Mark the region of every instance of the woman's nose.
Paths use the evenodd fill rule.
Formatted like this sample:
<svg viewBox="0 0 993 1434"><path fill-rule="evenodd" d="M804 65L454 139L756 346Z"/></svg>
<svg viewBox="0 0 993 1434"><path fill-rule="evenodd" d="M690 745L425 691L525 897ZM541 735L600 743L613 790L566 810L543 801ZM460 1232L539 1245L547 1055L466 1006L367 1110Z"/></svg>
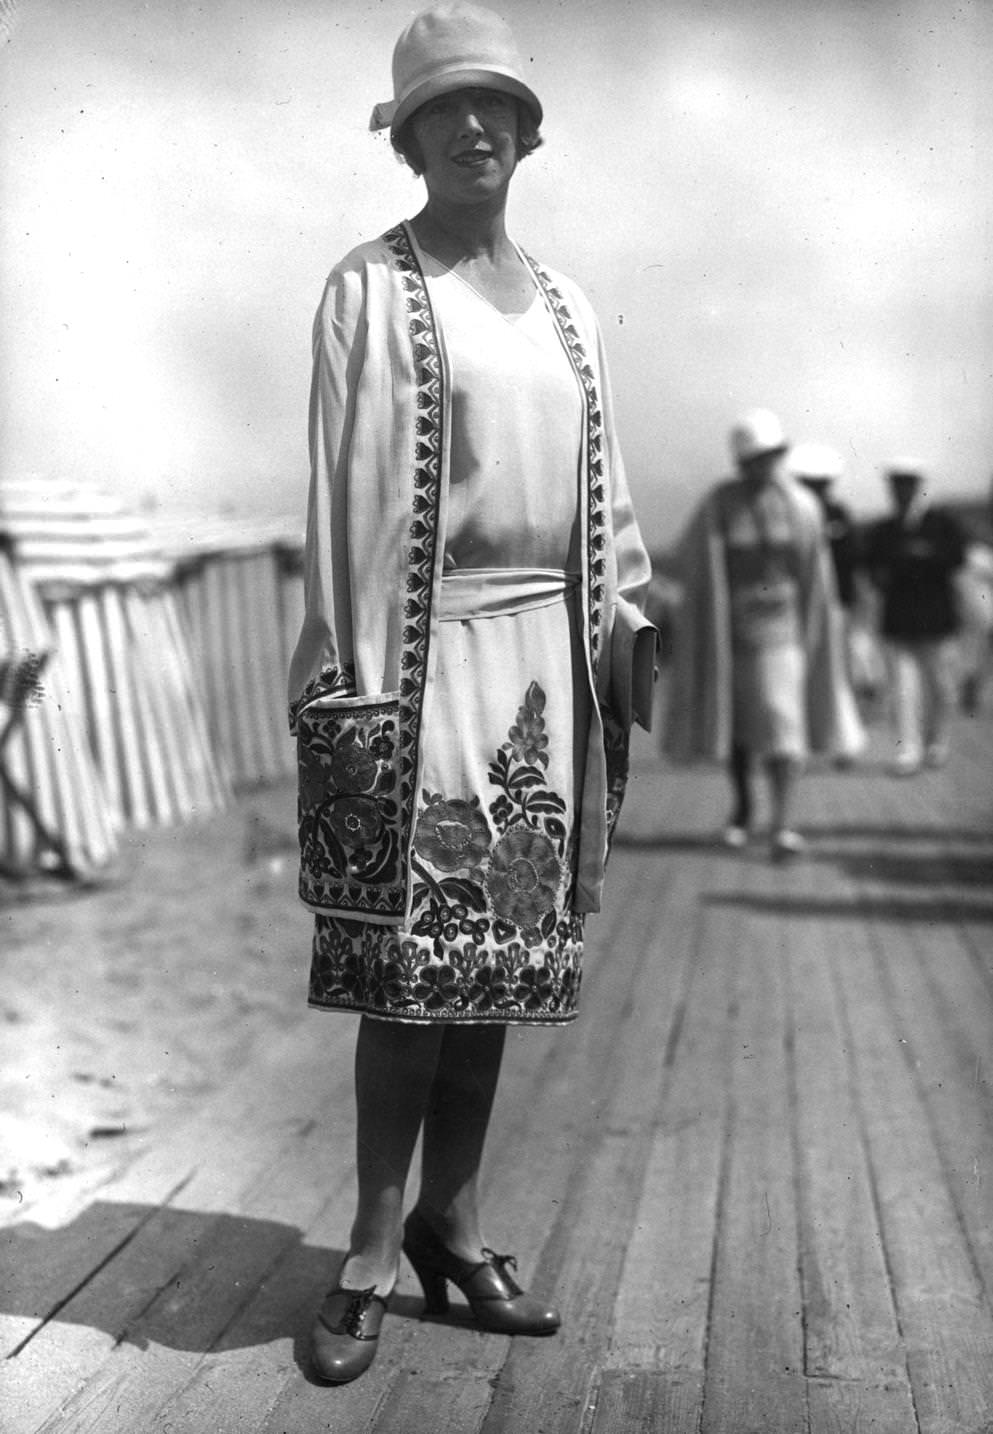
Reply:
<svg viewBox="0 0 993 1434"><path fill-rule="evenodd" d="M459 128L461 133L466 134L477 135L483 132L483 126L474 106L467 104L462 110L459 116Z"/></svg>

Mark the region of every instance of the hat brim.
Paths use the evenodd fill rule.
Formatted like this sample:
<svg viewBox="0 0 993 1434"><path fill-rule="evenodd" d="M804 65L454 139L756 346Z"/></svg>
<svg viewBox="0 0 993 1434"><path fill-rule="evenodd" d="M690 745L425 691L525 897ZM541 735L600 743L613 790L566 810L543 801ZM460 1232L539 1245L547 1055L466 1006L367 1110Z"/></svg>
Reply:
<svg viewBox="0 0 993 1434"><path fill-rule="evenodd" d="M498 67L472 68L458 65L434 74L428 79L413 87L399 99L378 104L374 107L369 128L374 131L390 128L392 137L421 106L440 95L464 88L481 88L494 89L511 95L527 105L537 125L541 124L543 116L542 106L535 93L514 74Z"/></svg>
<svg viewBox="0 0 993 1434"><path fill-rule="evenodd" d="M789 450L790 444L785 442L777 445L762 445L736 454L737 461L748 462L756 458L786 454Z"/></svg>

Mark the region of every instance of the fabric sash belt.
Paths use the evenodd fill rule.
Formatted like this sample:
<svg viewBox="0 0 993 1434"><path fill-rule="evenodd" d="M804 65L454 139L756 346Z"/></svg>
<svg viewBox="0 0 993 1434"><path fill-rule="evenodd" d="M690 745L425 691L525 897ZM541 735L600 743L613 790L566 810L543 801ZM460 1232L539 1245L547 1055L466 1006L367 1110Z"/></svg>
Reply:
<svg viewBox="0 0 993 1434"><path fill-rule="evenodd" d="M439 621L458 621L502 616L553 605L567 600L579 587L580 575L552 569L502 568L472 568L443 573Z"/></svg>

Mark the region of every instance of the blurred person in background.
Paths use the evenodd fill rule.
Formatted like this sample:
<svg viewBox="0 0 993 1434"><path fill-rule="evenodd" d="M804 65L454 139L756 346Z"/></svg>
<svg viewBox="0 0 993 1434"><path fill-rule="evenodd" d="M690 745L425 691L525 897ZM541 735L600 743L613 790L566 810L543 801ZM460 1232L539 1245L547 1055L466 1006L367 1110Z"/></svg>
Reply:
<svg viewBox="0 0 993 1434"><path fill-rule="evenodd" d="M956 639L961 623L956 580L965 560L966 541L959 523L949 512L926 504L922 465L910 460L898 460L889 465L886 476L892 507L891 514L871 525L866 537L864 557L866 570L881 599L880 631L886 645L889 676L889 695L895 750L891 771L900 777L916 774L922 766L941 767L949 755L949 722L956 703Z"/></svg>
<svg viewBox="0 0 993 1434"><path fill-rule="evenodd" d="M794 445L789 452L788 464L790 471L817 497L823 515L825 531L832 557L838 602L847 615L853 611L857 597L858 541L857 527L849 509L836 498L834 489L844 475L844 463L839 452L825 443L804 442Z"/></svg>
<svg viewBox="0 0 993 1434"><path fill-rule="evenodd" d="M854 695L856 610L859 588L859 542L857 526L848 508L835 497L834 486L844 475L844 464L840 453L829 445L815 442L795 444L789 451L788 464L790 472L814 495L820 505L834 572L837 603L834 608L834 619L838 625L838 639L844 658L845 685L839 695L844 726L840 753L835 757L836 765L844 767L852 763L855 753L864 746L865 738Z"/></svg>
<svg viewBox="0 0 993 1434"><path fill-rule="evenodd" d="M754 828L753 769L757 760L765 767L770 801L770 853L774 860L788 859L803 850L804 840L792 825L797 780L809 751L854 756L843 710L845 683L833 571L819 502L789 475L785 461L789 445L778 416L758 408L742 416L730 431L730 444L738 475L718 483L704 498L686 528L676 556L683 595L675 625L664 748L673 760L717 759L727 764L734 798L722 839L733 848L745 847Z"/></svg>
<svg viewBox="0 0 993 1434"><path fill-rule="evenodd" d="M624 477L599 326L588 301L573 282L527 257L505 229L509 187L520 162L541 143L542 109L505 22L483 6L441 4L419 13L400 36L393 54L394 98L375 107L372 120L427 189L418 214L352 251L331 270L315 326L304 622L291 666L289 695L300 760L301 895L315 912L309 1001L316 1009L359 1015L355 1069L357 1198L346 1257L312 1327L313 1369L329 1383L346 1383L370 1368L403 1251L421 1282L430 1314L447 1311L449 1283L462 1290L478 1327L503 1335L550 1336L561 1322L553 1304L516 1284L513 1256L497 1254L482 1229L481 1163L509 1027L565 1025L578 1015L585 916L599 910L608 848L626 777L630 721L649 721L656 632L639 612L651 573ZM404 1193L417 1138L421 1137L420 1192L404 1220Z"/></svg>
<svg viewBox="0 0 993 1434"><path fill-rule="evenodd" d="M985 690L993 670L993 543L975 538L967 544L965 562L956 577L962 623L960 700L962 711L967 715L977 715L982 709ZM991 492L988 513L988 531L993 535L993 489Z"/></svg>

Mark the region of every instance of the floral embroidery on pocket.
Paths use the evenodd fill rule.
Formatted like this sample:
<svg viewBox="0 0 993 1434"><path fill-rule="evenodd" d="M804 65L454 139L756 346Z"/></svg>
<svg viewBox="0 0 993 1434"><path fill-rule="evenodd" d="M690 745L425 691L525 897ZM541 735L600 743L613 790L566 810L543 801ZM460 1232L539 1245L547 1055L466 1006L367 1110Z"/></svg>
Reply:
<svg viewBox="0 0 993 1434"><path fill-rule="evenodd" d="M313 908L400 915L404 895L400 878L400 829L398 796L398 702L392 698L324 700L316 700L298 712L298 819L301 856L299 890L302 900Z"/></svg>

